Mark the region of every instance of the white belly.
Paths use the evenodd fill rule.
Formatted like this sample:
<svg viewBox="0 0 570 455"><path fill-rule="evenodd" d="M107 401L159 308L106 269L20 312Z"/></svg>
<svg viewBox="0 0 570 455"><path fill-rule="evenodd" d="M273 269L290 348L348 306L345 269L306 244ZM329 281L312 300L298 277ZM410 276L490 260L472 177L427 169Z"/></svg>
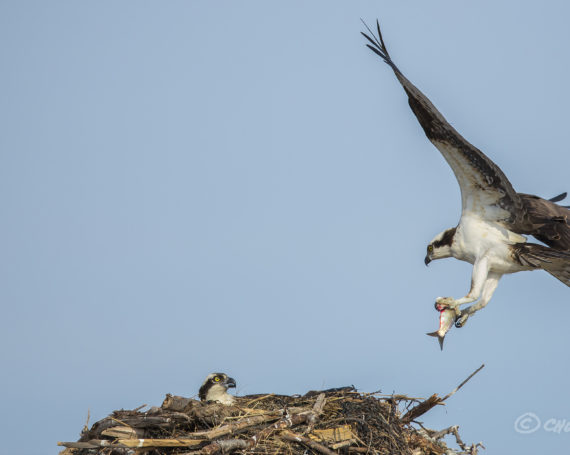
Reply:
<svg viewBox="0 0 570 455"><path fill-rule="evenodd" d="M517 263L513 261L510 250L510 246L516 243L522 243L526 242L526 238L507 229L493 222L487 222L475 217L463 215L461 219L456 231L453 244L451 250L453 257L473 264L479 258L485 255L489 261L490 271L502 274L511 273L530 269L521 266Z"/></svg>

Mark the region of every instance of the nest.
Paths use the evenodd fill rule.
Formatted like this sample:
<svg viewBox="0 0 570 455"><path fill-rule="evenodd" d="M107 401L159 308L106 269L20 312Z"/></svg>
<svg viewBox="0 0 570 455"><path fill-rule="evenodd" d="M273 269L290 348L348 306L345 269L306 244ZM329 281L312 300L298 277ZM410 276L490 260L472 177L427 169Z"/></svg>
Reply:
<svg viewBox="0 0 570 455"><path fill-rule="evenodd" d="M60 455L178 455L251 454L330 455L345 454L412 455L476 454L481 444L464 445L455 426L439 431L430 430L422 426L416 419L455 393L459 388L443 398L433 395L424 401L400 395L359 394L352 386L294 396L268 394L238 397L233 405L197 401L189 398L168 395L161 406L142 411L142 407L134 410L120 410L84 429L78 442L61 442L57 444L67 447ZM453 435L458 448L450 448L443 440L445 435Z"/></svg>

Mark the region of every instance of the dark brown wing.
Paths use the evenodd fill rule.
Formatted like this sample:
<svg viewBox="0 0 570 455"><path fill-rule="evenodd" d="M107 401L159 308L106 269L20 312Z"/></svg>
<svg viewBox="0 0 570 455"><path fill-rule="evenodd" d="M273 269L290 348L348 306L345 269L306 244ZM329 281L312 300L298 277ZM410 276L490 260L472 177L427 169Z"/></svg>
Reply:
<svg viewBox="0 0 570 455"><path fill-rule="evenodd" d="M528 231L519 233L529 234L553 248L562 251L570 251L570 210L551 201L554 200L561 200L565 198L554 197L549 201L533 195L518 193L524 204L527 215Z"/></svg>
<svg viewBox="0 0 570 455"><path fill-rule="evenodd" d="M570 287L570 252L561 251L541 245L530 243L519 243L511 246L511 252L513 260L526 267L543 269Z"/></svg>
<svg viewBox="0 0 570 455"><path fill-rule="evenodd" d="M379 25L377 20L377 37L368 29L372 36L362 33L369 42L367 46L391 67L408 96L409 104L428 138L442 154L454 172L461 190L463 214L471 212L488 221L496 221L515 231L521 230L525 224L525 214L523 202L499 167L483 153L460 135L446 120L425 95L406 78L393 62L384 44Z"/></svg>

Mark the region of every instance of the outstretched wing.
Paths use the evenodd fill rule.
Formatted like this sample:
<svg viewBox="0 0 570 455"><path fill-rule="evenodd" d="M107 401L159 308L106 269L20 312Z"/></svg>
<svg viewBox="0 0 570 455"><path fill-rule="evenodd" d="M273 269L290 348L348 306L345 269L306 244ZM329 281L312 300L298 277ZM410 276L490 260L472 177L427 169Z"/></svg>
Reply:
<svg viewBox="0 0 570 455"><path fill-rule="evenodd" d="M425 95L408 80L393 62L387 50L382 37L378 21L377 22L378 37L366 26L371 36L362 32L363 36L370 42L366 46L383 59L392 69L408 96L409 104L428 138L442 154L452 169L460 186L462 201L462 214L473 213L479 217L489 221L496 221L516 231L526 222L523 203L507 178L496 164L459 134L446 120Z"/></svg>

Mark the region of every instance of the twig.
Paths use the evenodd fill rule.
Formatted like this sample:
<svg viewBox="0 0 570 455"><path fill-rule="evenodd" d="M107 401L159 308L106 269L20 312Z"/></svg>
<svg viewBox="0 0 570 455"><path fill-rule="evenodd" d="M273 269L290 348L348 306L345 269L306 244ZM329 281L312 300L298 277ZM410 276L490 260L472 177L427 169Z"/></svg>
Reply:
<svg viewBox="0 0 570 455"><path fill-rule="evenodd" d="M241 449L247 449L249 444L247 440L237 439L231 439L229 440L220 440L203 448L198 452L192 452L195 454L197 453L201 455L212 455L217 453L221 451L223 453L228 453L234 450ZM188 455L192 454L191 451Z"/></svg>
<svg viewBox="0 0 570 455"><path fill-rule="evenodd" d="M339 442L332 445L331 444L331 449L334 450L338 450L342 448L345 448L357 443L357 440L355 439L350 439L348 440Z"/></svg>
<svg viewBox="0 0 570 455"><path fill-rule="evenodd" d="M323 409L325 405L326 401L326 397L324 393L322 393L318 395L318 396L313 407L313 413L314 413L319 416L323 413Z"/></svg>
<svg viewBox="0 0 570 455"><path fill-rule="evenodd" d="M323 411L326 401L326 397L324 393L318 394L318 396L312 409L309 414L308 421L309 422L307 432L311 432L318 417L322 415Z"/></svg>
<svg viewBox="0 0 570 455"><path fill-rule="evenodd" d="M180 412L172 411L169 413L171 417L177 417L181 419L181 420L185 420L187 422L192 422L192 420L187 414Z"/></svg>
<svg viewBox="0 0 570 455"><path fill-rule="evenodd" d="M119 439L115 442L106 440L101 441L100 447L114 447L146 448L165 447L190 447L202 445L205 441L200 439L178 438L166 438L162 439L147 438L143 439Z"/></svg>
<svg viewBox="0 0 570 455"><path fill-rule="evenodd" d="M90 409L88 409L86 421L84 426L82 430L82 433L87 433L89 431L89 427L90 413Z"/></svg>
<svg viewBox="0 0 570 455"><path fill-rule="evenodd" d="M58 447L59 446L63 446L68 448L87 449L92 449L101 447L98 440L93 440L95 441L83 442L57 442Z"/></svg>
<svg viewBox="0 0 570 455"><path fill-rule="evenodd" d="M432 396L415 406L406 413L400 420L404 423L408 423L416 419L431 409L435 406L441 403L441 398L437 394L433 394Z"/></svg>
<svg viewBox="0 0 570 455"><path fill-rule="evenodd" d="M252 426L278 419L281 417L281 410L270 414L250 417L247 417L231 424L223 425L217 428L207 431L196 432L188 434L188 437L212 440L230 434L237 433Z"/></svg>
<svg viewBox="0 0 570 455"><path fill-rule="evenodd" d="M165 410L180 411L184 411L187 407L192 407L198 402L190 398L183 397L179 396L174 396L170 394L167 394L161 406L161 409Z"/></svg>
<svg viewBox="0 0 570 455"><path fill-rule="evenodd" d="M312 449L317 451L325 455L337 455L337 453L331 450L323 445L316 442L308 438L295 433L289 430L285 430L281 432L280 437L286 440L296 442L307 446Z"/></svg>
<svg viewBox="0 0 570 455"><path fill-rule="evenodd" d="M442 430L433 433L431 429L428 433L429 435L432 439L438 440L445 436L445 435L452 434L456 435L456 439L460 447L463 443L460 438L458 434L458 430L459 426L455 425Z"/></svg>
<svg viewBox="0 0 570 455"><path fill-rule="evenodd" d="M251 400L252 401L247 402L246 405L248 407L252 405L254 403L258 401L261 401L267 398L269 398L275 396L275 394L267 394L262 396L261 396Z"/></svg>
<svg viewBox="0 0 570 455"><path fill-rule="evenodd" d="M464 453L471 455L477 455L479 447L485 448L482 443L472 444L471 446L467 446L462 440L459 434L459 426L455 425L436 432L430 431L429 437L437 441L445 436L450 434L454 436L456 441L458 445Z"/></svg>
<svg viewBox="0 0 570 455"><path fill-rule="evenodd" d="M442 402L446 400L457 392L464 385L476 374L481 370L483 369L485 365L483 363L481 366L470 375L458 386L451 392L448 394L441 400Z"/></svg>
<svg viewBox="0 0 570 455"><path fill-rule="evenodd" d="M443 404L443 402L453 395L462 387L476 374L486 365L482 364L479 368L472 373L458 386L451 392L446 395L445 397L441 398L435 394L428 398L409 410L400 420L404 423L408 423L416 419L437 405Z"/></svg>

